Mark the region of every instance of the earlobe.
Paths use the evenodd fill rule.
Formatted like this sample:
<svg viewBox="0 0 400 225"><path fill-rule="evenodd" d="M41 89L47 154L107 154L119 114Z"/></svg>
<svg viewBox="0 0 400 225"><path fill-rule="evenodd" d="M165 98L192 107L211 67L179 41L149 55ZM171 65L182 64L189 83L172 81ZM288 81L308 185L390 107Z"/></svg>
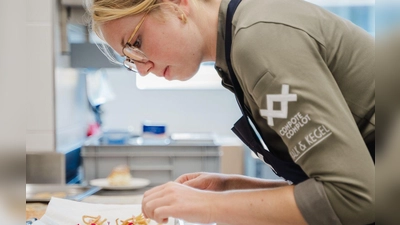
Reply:
<svg viewBox="0 0 400 225"><path fill-rule="evenodd" d="M185 14L183 12L180 17L179 16L180 20L182 20L183 23L186 23L187 22L187 18Z"/></svg>

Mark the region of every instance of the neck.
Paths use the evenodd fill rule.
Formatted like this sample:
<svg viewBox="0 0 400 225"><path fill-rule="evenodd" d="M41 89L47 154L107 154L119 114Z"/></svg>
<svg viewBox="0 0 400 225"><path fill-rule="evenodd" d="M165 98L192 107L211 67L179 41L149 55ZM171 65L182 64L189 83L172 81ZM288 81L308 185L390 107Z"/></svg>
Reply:
<svg viewBox="0 0 400 225"><path fill-rule="evenodd" d="M203 38L204 48L203 56L203 61L216 61L217 32L218 28L218 17L221 0L200 0L199 3L203 4L199 6L199 10L197 14L197 20L199 21L198 26L201 34Z"/></svg>

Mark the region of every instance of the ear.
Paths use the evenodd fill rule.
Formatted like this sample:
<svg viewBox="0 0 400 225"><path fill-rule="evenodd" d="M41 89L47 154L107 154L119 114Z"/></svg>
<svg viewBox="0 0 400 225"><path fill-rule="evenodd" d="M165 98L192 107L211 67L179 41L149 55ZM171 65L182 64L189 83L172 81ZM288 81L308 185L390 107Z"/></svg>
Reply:
<svg viewBox="0 0 400 225"><path fill-rule="evenodd" d="M191 0L161 0L161 2L170 2L176 4L177 6L178 7L187 15L185 16L189 15L189 14L191 10L190 10L192 5L191 5L190 1L193 1Z"/></svg>
<svg viewBox="0 0 400 225"><path fill-rule="evenodd" d="M188 16L191 10L190 11L192 4L191 6L191 1L194 1L192 0L177 0L175 1L179 1L179 7L181 7L181 8L186 15L187 16Z"/></svg>

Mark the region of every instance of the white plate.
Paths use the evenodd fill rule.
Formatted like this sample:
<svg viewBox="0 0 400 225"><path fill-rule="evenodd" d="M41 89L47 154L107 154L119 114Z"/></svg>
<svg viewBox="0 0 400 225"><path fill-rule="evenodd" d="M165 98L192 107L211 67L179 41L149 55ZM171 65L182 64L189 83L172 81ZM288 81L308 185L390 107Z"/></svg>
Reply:
<svg viewBox="0 0 400 225"><path fill-rule="evenodd" d="M62 199L56 198L52 198L43 217L41 217L39 221L35 221L33 225L74 225L79 224L83 225L82 217L83 215L100 216L107 221L110 221L110 225L114 225L117 218L121 219L125 219L130 217L133 215L137 216L142 212L142 208L140 204L109 204L91 203L79 202L71 200ZM174 225L175 218L170 218L168 223L163 225ZM148 225L157 225L156 221L151 221ZM3 224L11 224L9 223L0 223ZM102 225L108 224L107 222Z"/></svg>
<svg viewBox="0 0 400 225"><path fill-rule="evenodd" d="M149 185L150 183L150 181L146 179L140 178L132 178L129 185L123 186L111 186L108 181L107 178L102 178L100 179L95 179L90 181L90 185L94 186L98 186L104 188L102 189L115 190L126 190L137 189L145 187Z"/></svg>

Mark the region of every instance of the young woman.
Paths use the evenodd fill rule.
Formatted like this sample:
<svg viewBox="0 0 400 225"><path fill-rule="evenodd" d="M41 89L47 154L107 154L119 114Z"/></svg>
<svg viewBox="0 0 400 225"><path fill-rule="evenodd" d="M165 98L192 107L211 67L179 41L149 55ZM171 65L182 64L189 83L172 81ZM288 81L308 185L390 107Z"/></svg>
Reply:
<svg viewBox="0 0 400 225"><path fill-rule="evenodd" d="M115 51L126 59L123 65L143 76L151 73L169 80L186 80L194 76L202 61L214 61L224 87L234 92L243 115L232 129L241 139L285 181L262 180L243 176L202 173L183 175L175 181L153 188L144 194L142 210L146 216L159 222L166 222L170 216L188 221L204 223L215 222L235 225L300 224L369 224L374 222L375 187L374 150L375 141L374 48L374 39L360 28L312 4L298 0L95 0L86 7L92 18L92 28Z"/></svg>

